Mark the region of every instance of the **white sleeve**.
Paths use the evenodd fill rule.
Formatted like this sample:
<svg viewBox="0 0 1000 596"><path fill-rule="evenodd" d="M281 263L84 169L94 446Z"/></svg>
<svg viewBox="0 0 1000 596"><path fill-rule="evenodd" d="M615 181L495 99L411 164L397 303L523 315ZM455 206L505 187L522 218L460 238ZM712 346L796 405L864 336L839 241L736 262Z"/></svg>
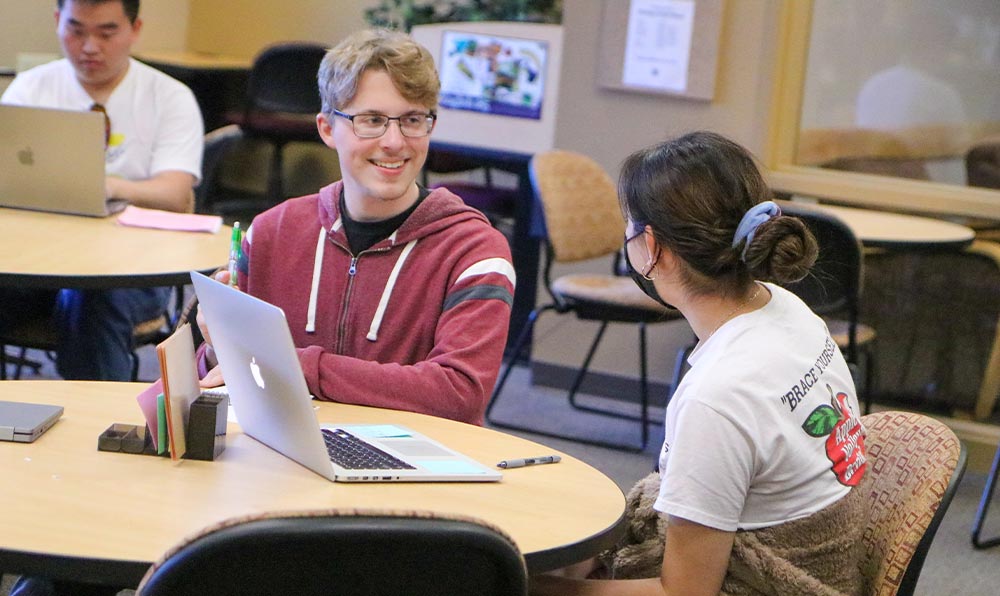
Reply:
<svg viewBox="0 0 1000 596"><path fill-rule="evenodd" d="M204 144L204 127L200 110L192 92L188 88L181 85L170 85L163 91L158 99L160 107L157 135L153 147L150 165L150 176L172 170L188 172L195 176L196 182L201 180L201 167Z"/></svg>
<svg viewBox="0 0 1000 596"><path fill-rule="evenodd" d="M13 79L0 98L0 104L25 106L34 104L24 75L19 75Z"/></svg>
<svg viewBox="0 0 1000 596"><path fill-rule="evenodd" d="M680 402L672 425L668 430L666 468L661 470L661 484L659 496L653 507L659 511L724 531L736 531L754 473L754 442L745 429L710 407L696 400Z"/></svg>

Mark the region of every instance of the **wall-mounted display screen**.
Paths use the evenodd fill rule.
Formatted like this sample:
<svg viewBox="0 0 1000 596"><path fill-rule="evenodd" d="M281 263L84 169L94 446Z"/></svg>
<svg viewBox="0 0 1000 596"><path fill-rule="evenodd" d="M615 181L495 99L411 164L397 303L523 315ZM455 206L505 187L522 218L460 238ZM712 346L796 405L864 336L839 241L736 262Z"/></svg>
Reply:
<svg viewBox="0 0 1000 596"><path fill-rule="evenodd" d="M545 41L454 31L443 31L440 60L441 96L440 103L441 107L537 120L541 118L545 82L548 45Z"/></svg>

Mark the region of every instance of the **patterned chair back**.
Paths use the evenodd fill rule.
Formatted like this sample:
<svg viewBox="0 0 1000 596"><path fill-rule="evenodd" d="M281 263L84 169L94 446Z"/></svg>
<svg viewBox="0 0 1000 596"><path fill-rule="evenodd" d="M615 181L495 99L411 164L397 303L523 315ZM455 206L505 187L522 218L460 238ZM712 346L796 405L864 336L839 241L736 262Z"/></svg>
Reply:
<svg viewBox="0 0 1000 596"><path fill-rule="evenodd" d="M870 478L858 488L870 491L871 512L863 538L867 555L863 571L869 580L869 594L881 596L908 596L913 593L925 558L936 531L953 497L966 465L966 450L954 433L943 423L919 414L896 411L884 411L862 417L867 434L865 440Z"/></svg>

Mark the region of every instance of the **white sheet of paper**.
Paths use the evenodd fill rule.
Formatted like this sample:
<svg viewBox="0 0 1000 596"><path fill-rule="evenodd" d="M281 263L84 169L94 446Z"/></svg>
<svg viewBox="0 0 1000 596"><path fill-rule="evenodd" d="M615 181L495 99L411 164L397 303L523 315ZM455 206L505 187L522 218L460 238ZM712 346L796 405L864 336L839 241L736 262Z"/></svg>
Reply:
<svg viewBox="0 0 1000 596"><path fill-rule="evenodd" d="M695 8L695 0L631 0L623 70L623 84L677 92L686 91Z"/></svg>

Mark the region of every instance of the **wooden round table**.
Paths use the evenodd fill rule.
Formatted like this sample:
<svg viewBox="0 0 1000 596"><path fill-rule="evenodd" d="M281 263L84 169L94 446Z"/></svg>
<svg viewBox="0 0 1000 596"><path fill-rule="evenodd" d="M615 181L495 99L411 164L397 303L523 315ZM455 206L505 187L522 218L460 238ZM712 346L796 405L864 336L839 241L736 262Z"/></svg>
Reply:
<svg viewBox="0 0 1000 596"><path fill-rule="evenodd" d="M799 202L795 202L796 206L805 209L812 209L838 217L852 230L857 238L866 248L879 248L889 250L930 251L959 251L971 244L975 236L975 231L966 226L938 219L857 208Z"/></svg>
<svg viewBox="0 0 1000 596"><path fill-rule="evenodd" d="M231 229L224 225L217 233L183 232L131 227L118 224L116 217L97 218L0 208L0 286L48 289L74 288L85 289L132 288L183 285L190 282L189 271L210 272L227 263Z"/></svg>
<svg viewBox="0 0 1000 596"><path fill-rule="evenodd" d="M501 460L557 453L563 457L560 463L505 470L501 481L489 483L332 483L242 433L231 423L225 450L216 461L209 462L97 451L97 436L114 422L141 424L143 418L134 398L145 385L129 383L47 381L0 381L0 400L61 404L65 409L62 419L32 444L0 442L0 462L4 488L0 495L0 567L4 572L83 580L120 586L136 585L150 564L185 536L226 518L267 511L338 507L416 509L468 515L492 522L510 534L522 551L531 572L549 570L591 557L613 544L623 531L624 495L606 475L574 457L530 441L490 429L418 414L316 401L320 422L405 424L491 467Z"/></svg>

